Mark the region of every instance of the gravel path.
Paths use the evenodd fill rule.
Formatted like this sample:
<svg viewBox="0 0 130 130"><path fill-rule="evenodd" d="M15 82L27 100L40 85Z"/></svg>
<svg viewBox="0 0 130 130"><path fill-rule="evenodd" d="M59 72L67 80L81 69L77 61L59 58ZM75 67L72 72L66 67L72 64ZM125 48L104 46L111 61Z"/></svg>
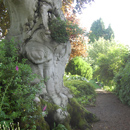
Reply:
<svg viewBox="0 0 130 130"><path fill-rule="evenodd" d="M99 89L98 91L97 89L98 96L97 94L96 105L95 107L86 107L87 109L88 110L93 113L98 117L100 118L100 121L93 124L91 125L93 126L92 130L130 130L130 107L127 106L121 103L117 97L113 94L109 92L104 91Z"/></svg>

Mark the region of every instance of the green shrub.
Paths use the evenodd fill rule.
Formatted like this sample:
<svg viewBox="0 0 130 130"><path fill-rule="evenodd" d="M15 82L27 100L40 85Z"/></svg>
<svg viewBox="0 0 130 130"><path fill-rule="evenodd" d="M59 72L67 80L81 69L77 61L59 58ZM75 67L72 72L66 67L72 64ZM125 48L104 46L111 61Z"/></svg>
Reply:
<svg viewBox="0 0 130 130"><path fill-rule="evenodd" d="M51 35L52 39L59 43L64 43L68 41L69 39L66 29L66 22L59 19L55 19L51 21L50 20L49 26L50 32L51 30Z"/></svg>
<svg viewBox="0 0 130 130"><path fill-rule="evenodd" d="M85 33L83 29L82 29L76 24L71 23L67 21L64 21L59 18L51 20L49 22L49 28L51 32L51 35L52 39L58 43L64 43L69 41L69 37L72 35L74 36L78 36L78 34L82 34L81 35Z"/></svg>
<svg viewBox="0 0 130 130"><path fill-rule="evenodd" d="M72 75L76 75L76 74L86 78L88 80L92 79L92 74L93 74L91 66L80 57L76 57L74 58L70 61L69 62L65 70L67 73L71 73Z"/></svg>
<svg viewBox="0 0 130 130"><path fill-rule="evenodd" d="M69 88L72 93L78 102L83 105L87 105L90 104L88 105L92 104L91 105L95 103L96 94L95 91L94 86L90 83L85 81L73 80L66 80L65 82L64 80L64 85Z"/></svg>
<svg viewBox="0 0 130 130"><path fill-rule="evenodd" d="M103 89L107 91L114 92L115 88L115 86L103 86Z"/></svg>
<svg viewBox="0 0 130 130"><path fill-rule="evenodd" d="M115 83L114 83L113 79L118 72L120 68L124 66L125 65L124 62L125 64L124 58L127 56L128 52L128 48L121 44L118 44L118 45L110 47L107 53L108 54L103 54L99 53L96 64L97 64L97 68L96 66L94 73L94 77L98 79L97 80L101 82L105 85L108 86L108 85L110 86L114 86Z"/></svg>
<svg viewBox="0 0 130 130"><path fill-rule="evenodd" d="M64 80L79 80L88 82L88 80L84 77L77 75L71 75L70 72L67 76L67 74L64 74Z"/></svg>
<svg viewBox="0 0 130 130"><path fill-rule="evenodd" d="M35 128L36 130L35 121L36 115L34 114L36 111L36 105L34 101L35 96L39 91L39 85L32 86L29 82L33 81L36 76L34 75L32 75L32 71L29 65L25 64L26 60L24 59L21 60L21 63L19 63L18 53L17 52L17 47L16 49L15 44L12 39L10 42L8 42L3 40L1 41L0 42L0 124L3 125L5 121L6 126L10 127L10 123L14 123L19 122L21 126L22 123L22 128L26 129L29 128L34 130Z"/></svg>
<svg viewBox="0 0 130 130"><path fill-rule="evenodd" d="M125 67L125 68L120 69L120 70L116 76L115 78L116 86L115 91L119 98L122 102L122 103L127 104L130 106L130 62L128 62Z"/></svg>

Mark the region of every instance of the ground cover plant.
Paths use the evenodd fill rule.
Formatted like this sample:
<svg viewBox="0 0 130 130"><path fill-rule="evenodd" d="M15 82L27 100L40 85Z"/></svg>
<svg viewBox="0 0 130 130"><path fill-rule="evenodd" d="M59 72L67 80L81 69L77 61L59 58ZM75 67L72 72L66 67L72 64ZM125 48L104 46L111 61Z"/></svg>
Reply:
<svg viewBox="0 0 130 130"><path fill-rule="evenodd" d="M80 104L85 106L86 105L94 105L96 96L95 89L94 85L91 83L85 78L77 75L73 75L69 74L70 75L65 75L64 78L64 85L69 88L73 95L76 99Z"/></svg>

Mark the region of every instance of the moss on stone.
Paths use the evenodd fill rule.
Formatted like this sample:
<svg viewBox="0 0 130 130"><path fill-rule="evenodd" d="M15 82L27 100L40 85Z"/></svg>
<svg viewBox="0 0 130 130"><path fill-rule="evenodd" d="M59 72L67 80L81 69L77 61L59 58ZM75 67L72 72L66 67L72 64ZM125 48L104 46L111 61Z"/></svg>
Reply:
<svg viewBox="0 0 130 130"><path fill-rule="evenodd" d="M50 130L49 124L47 123L42 115L42 111L41 104L38 104L37 107L37 113L35 113L37 118L36 117L35 123L37 127L37 130Z"/></svg>
<svg viewBox="0 0 130 130"><path fill-rule="evenodd" d="M67 118L65 120L63 124L66 128L68 130L72 130L70 124L70 118L71 120L70 113Z"/></svg>
<svg viewBox="0 0 130 130"><path fill-rule="evenodd" d="M63 124L66 128L68 130L72 130L73 128L73 130L77 128L83 130L89 130L91 129L91 125L90 123L97 121L98 121L97 117L93 114L88 111L75 100L77 99L71 98L73 99L69 99L69 102L67 107L67 111L68 111L70 115L68 115L68 116L65 120ZM60 107L55 104L50 102L46 102L46 101L42 99L41 102L38 107L38 112L37 114L42 112L43 107L46 105L47 107L47 113L48 111L47 117L42 117L44 116L40 115L36 122L37 128L37 130L52 130L54 128L54 124L55 122L57 126L59 123L54 120L54 115L57 109L62 108Z"/></svg>
<svg viewBox="0 0 130 130"><path fill-rule="evenodd" d="M38 119L37 119L36 123L37 127L37 130L50 130L50 128L47 122L45 121L43 117Z"/></svg>
<svg viewBox="0 0 130 130"><path fill-rule="evenodd" d="M48 107L46 108L48 113L47 116L46 118L45 116L45 120L49 125L51 130L54 126L54 122L55 123L54 119L54 115L57 109L61 108L60 107L53 103L49 102L46 101L42 99L41 102L42 110L45 105Z"/></svg>
<svg viewBox="0 0 130 130"><path fill-rule="evenodd" d="M71 99L69 99L69 103L67 108L69 113L70 113L71 118L70 123L73 128L75 128L75 127L83 130L87 130L91 129L91 125L90 123L97 121L98 121L97 117L93 114L88 111L82 106L73 98Z"/></svg>
<svg viewBox="0 0 130 130"><path fill-rule="evenodd" d="M49 124L51 130L52 128L53 130L54 124L55 122L57 126L59 122L56 122L54 119L54 115L57 109L61 108L62 110L63 108L60 107L55 104L50 102L46 102L46 101L42 99L41 101L41 105L42 103L44 107L46 104L47 108L47 113L48 111L47 117L45 117L45 121ZM68 116L65 120L63 124L67 129L68 130L72 130L70 124L69 125L70 121L70 115L68 115Z"/></svg>

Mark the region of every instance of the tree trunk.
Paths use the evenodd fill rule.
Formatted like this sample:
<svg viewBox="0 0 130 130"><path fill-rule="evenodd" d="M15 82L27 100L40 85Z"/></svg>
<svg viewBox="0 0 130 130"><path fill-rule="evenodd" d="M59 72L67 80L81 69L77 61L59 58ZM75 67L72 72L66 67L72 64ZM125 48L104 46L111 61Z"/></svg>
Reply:
<svg viewBox="0 0 130 130"><path fill-rule="evenodd" d="M38 74L41 77L36 79L32 82L32 85L41 82L41 80L46 79L43 85L41 85L41 92L37 94L35 100L37 103L41 102L41 99L44 99L45 102L49 102L55 104L60 107L55 110L53 114L54 122L63 123L67 120L70 115L67 110L62 108L66 108L72 97L72 96L69 92L69 91L63 84L63 77L65 69L65 66L69 58L69 56L71 52L71 46L69 41L65 43L58 43L54 41L51 37L51 33L49 29L48 24L49 20L52 19L60 18L61 20L65 20L63 13L61 10L62 4L61 0L4 0L4 3L8 10L10 17L11 26L6 37L6 39L10 40L13 36L14 37L18 47L19 47L19 53L24 57L28 59L28 63L31 67L34 73ZM70 129L69 125L67 128ZM67 127L66 123L65 124Z"/></svg>

